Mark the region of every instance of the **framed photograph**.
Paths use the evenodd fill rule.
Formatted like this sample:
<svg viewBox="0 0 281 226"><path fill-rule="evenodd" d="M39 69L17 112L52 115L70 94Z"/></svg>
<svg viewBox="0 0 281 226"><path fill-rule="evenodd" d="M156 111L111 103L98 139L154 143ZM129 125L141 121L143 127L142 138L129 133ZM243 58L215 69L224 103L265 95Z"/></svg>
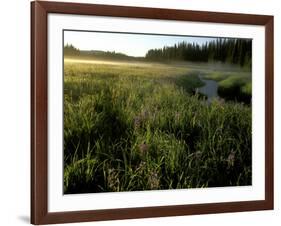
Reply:
<svg viewBox="0 0 281 226"><path fill-rule="evenodd" d="M186 215L273 209L273 16L224 13L167 9L36 1L31 3L31 224L43 224Z"/></svg>

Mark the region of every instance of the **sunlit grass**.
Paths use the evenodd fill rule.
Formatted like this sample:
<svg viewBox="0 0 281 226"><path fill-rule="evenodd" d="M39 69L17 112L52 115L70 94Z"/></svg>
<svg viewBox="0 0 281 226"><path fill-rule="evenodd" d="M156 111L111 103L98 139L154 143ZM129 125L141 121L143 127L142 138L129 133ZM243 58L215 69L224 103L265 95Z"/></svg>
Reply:
<svg viewBox="0 0 281 226"><path fill-rule="evenodd" d="M171 65L151 64L144 66L140 64L109 64L65 62L64 85L64 193L71 193L124 191L162 189L189 188L224 186L251 185L251 107L240 103L223 102L218 100L209 104L199 99L198 95L193 95L195 88L203 85L195 72L185 67L175 67Z"/></svg>

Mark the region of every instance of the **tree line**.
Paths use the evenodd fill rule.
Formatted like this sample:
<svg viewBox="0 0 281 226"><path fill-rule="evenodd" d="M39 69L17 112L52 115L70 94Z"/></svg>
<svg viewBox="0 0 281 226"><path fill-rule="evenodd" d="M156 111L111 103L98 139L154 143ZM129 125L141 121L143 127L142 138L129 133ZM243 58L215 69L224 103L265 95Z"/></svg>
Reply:
<svg viewBox="0 0 281 226"><path fill-rule="evenodd" d="M147 52L145 57L146 59L159 61L166 60L179 60L199 62L218 61L223 62L223 63L227 62L235 64L240 64L240 66L251 66L252 52L252 44L251 40L247 39L236 39L222 38L218 38L214 40L201 45L194 43L180 42L171 46L165 46L162 48L156 49L152 49Z"/></svg>
<svg viewBox="0 0 281 226"><path fill-rule="evenodd" d="M73 56L78 55L80 54L80 50L75 47L71 44L66 44L64 47L64 55Z"/></svg>
<svg viewBox="0 0 281 226"><path fill-rule="evenodd" d="M122 53L103 51L91 50L93 51L81 51L75 47L71 44L66 44L64 47L64 54L70 56L81 55L79 56L95 57L107 59L132 60L160 61L171 60L189 61L198 62L204 62L219 61L224 63L228 62L229 63L238 64L241 66L251 67L252 55L252 41L249 39L240 39L218 38L200 45L196 43L180 42L171 46L164 46L163 48L153 49L148 50L144 58L140 57L134 57L126 55Z"/></svg>

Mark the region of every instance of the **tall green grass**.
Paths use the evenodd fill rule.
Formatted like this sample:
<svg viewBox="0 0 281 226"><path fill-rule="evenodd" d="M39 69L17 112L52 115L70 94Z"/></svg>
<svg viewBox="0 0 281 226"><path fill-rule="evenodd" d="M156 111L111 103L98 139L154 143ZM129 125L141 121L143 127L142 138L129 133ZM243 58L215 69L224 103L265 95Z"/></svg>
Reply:
<svg viewBox="0 0 281 226"><path fill-rule="evenodd" d="M185 68L154 65L140 67L129 65L113 65L65 63L64 86L64 193L77 193L125 191L161 189L192 188L222 186L251 185L251 107L238 103L225 103L221 101L215 101L210 104L200 100L199 96L191 94L195 88L203 85L197 75Z"/></svg>

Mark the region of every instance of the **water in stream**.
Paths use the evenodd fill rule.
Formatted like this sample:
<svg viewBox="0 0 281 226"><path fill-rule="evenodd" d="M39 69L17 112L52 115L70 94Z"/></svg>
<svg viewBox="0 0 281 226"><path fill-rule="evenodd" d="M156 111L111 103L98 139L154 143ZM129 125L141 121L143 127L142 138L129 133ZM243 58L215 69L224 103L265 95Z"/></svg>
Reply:
<svg viewBox="0 0 281 226"><path fill-rule="evenodd" d="M208 99L207 100L209 103L214 99L218 97L218 84L217 82L213 80L209 80L205 79L201 76L198 77L206 84L202 87L198 88L198 92L199 92L207 96Z"/></svg>

